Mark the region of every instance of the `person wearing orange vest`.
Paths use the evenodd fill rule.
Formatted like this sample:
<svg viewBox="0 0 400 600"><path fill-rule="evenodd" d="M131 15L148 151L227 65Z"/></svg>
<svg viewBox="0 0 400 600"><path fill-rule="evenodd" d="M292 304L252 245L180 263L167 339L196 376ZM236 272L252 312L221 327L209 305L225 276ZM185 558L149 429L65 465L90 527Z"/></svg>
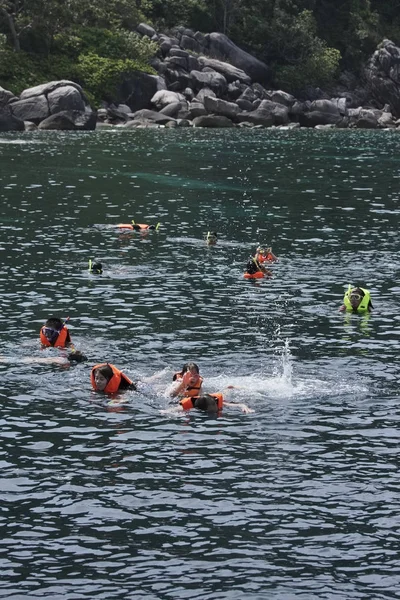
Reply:
<svg viewBox="0 0 400 600"><path fill-rule="evenodd" d="M121 223L117 225L117 228L122 229L137 231L139 231L158 230L160 226L160 222L155 225L151 225L139 223L135 223L132 219L131 223Z"/></svg>
<svg viewBox="0 0 400 600"><path fill-rule="evenodd" d="M50 317L45 323L40 332L40 340L43 347L49 347L68 348L70 352L67 358L71 361L81 362L87 360L86 356L76 349L72 342L68 328L66 327L69 317L64 321L57 317Z"/></svg>
<svg viewBox="0 0 400 600"><path fill-rule="evenodd" d="M245 413L253 413L254 411L245 404L241 403L226 402L222 393L218 392L218 393L203 394L203 395L191 397L185 397L180 400L178 405L168 411L163 412L187 411L193 409L195 409L210 413L217 413L221 412L224 406L239 408Z"/></svg>
<svg viewBox="0 0 400 600"><path fill-rule="evenodd" d="M110 363L101 363L93 366L91 373L91 383L94 390L100 392L112 394L124 390L136 390L137 388L136 384L114 365Z"/></svg>
<svg viewBox="0 0 400 600"><path fill-rule="evenodd" d="M255 259L261 264L265 262L270 263L277 262L278 258L273 254L272 249L273 248L269 247L258 246L255 255Z"/></svg>
<svg viewBox="0 0 400 600"><path fill-rule="evenodd" d="M249 279L255 279L262 278L265 276L272 277L272 272L264 267L256 258L256 256L251 256L248 261L246 266L246 270L244 274L244 278Z"/></svg>
<svg viewBox="0 0 400 600"><path fill-rule="evenodd" d="M201 394L203 379L200 375L198 364L191 362L184 364L181 372L175 373L172 380L178 383L171 392L171 397L184 396L197 396Z"/></svg>

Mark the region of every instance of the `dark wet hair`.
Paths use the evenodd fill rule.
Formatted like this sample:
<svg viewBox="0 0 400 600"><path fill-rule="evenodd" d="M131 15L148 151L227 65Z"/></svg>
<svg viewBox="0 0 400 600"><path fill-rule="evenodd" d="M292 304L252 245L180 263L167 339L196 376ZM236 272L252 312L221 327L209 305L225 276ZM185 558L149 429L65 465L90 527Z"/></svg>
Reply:
<svg viewBox="0 0 400 600"><path fill-rule="evenodd" d="M193 362L189 362L184 365L184 370L181 372L184 373L193 370L198 374L200 373L199 368L197 364Z"/></svg>
<svg viewBox="0 0 400 600"><path fill-rule="evenodd" d="M217 403L214 397L210 395L204 395L196 398L194 402L194 408L204 411L209 412L218 412L218 408Z"/></svg>
<svg viewBox="0 0 400 600"><path fill-rule="evenodd" d="M60 331L64 323L63 322L60 318L56 317L50 317L46 322L44 326L55 330Z"/></svg>
<svg viewBox="0 0 400 600"><path fill-rule="evenodd" d="M353 294L358 294L363 297L365 295L364 291L360 288L358 287L354 287L356 288L352 288L350 292L350 297Z"/></svg>
<svg viewBox="0 0 400 600"><path fill-rule="evenodd" d="M93 261L91 265L91 267L90 272L96 274L102 274L103 270L102 265L103 264L98 261Z"/></svg>
<svg viewBox="0 0 400 600"><path fill-rule="evenodd" d="M97 372L104 376L108 381L112 378L113 374L112 368L107 364L107 365L95 369L93 374L94 376Z"/></svg>

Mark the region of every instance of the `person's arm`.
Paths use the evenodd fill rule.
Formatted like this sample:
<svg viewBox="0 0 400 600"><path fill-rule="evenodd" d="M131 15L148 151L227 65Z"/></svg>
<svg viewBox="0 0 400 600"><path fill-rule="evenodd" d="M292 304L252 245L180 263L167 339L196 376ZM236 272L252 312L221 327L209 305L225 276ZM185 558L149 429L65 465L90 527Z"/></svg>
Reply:
<svg viewBox="0 0 400 600"><path fill-rule="evenodd" d="M239 408L245 413L251 413L256 412L252 409L250 408L245 404L241 403L225 402L224 400L223 406L227 406L232 407Z"/></svg>
<svg viewBox="0 0 400 600"><path fill-rule="evenodd" d="M342 312L346 311L346 307L344 304L340 306L338 310L341 312Z"/></svg>

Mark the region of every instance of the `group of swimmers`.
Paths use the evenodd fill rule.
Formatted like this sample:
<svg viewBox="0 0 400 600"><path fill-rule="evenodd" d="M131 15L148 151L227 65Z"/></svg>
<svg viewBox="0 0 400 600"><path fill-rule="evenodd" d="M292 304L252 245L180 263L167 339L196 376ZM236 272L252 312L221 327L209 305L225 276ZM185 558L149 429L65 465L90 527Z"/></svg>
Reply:
<svg viewBox="0 0 400 600"><path fill-rule="evenodd" d="M171 398L177 400L173 410L186 411L194 408L203 411L216 413L221 411L224 405L239 408L246 413L254 412L246 404L226 402L221 392L208 394L203 392L202 386L203 382L197 363L190 362L185 364L181 370L173 375L173 384L169 394ZM101 392L112 395L125 390L137 390L137 383L133 382L126 374L111 363L99 363L92 367L90 377L91 385L96 392ZM40 329L40 340L42 347L54 347L68 349L69 353L67 357L69 361L82 362L87 360L86 356L76 349L72 342L67 325L68 319L64 320L57 317L50 317Z"/></svg>
<svg viewBox="0 0 400 600"><path fill-rule="evenodd" d="M222 392L204 393L202 387L203 381L197 363L190 362L184 364L182 370L174 374L172 387L169 394L170 398L176 400L173 410L189 410L193 408L209 412L220 412L224 406L233 406L239 408L245 413L254 412L247 405L238 403L226 402ZM110 363L98 363L91 370L90 380L94 390L111 395L125 390L137 390L137 385L117 367ZM65 348L69 350L67 357L70 362L79 362L86 361L87 357L74 347L67 325L69 317L64 321L57 317L50 317L40 331L40 340L43 347L51 346ZM249 258L244 275L245 279L258 279L266 276L271 278L272 272L265 266L279 261L270 246L258 246L254 254ZM344 295L343 303L339 310L356 313L369 312L373 308L369 291L364 288L349 286ZM119 229L144 231L153 230L158 230L160 223L154 225L136 224L133 220L131 224L118 224ZM101 262L89 260L89 272L93 274L102 274L103 270ZM213 231L208 231L204 239L208 245L216 245L218 238L217 233Z"/></svg>

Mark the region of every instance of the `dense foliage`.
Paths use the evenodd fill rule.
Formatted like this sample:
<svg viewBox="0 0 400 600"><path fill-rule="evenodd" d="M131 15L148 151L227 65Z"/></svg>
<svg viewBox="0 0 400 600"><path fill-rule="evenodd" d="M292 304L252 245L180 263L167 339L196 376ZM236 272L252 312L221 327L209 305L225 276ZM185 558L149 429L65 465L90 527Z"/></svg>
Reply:
<svg viewBox="0 0 400 600"><path fill-rule="evenodd" d="M236 43L272 67L276 86L293 92L307 85L328 85L342 68L357 73L380 41L386 36L396 43L400 43L400 0L0 0L0 85L16 93L29 86L53 79L66 78L78 81L98 102L122 75L132 70L144 70L150 72L149 61L157 50L156 44L133 33L137 25L142 21L152 24L157 31L167 31L180 24L202 32L219 31L226 34Z"/></svg>

